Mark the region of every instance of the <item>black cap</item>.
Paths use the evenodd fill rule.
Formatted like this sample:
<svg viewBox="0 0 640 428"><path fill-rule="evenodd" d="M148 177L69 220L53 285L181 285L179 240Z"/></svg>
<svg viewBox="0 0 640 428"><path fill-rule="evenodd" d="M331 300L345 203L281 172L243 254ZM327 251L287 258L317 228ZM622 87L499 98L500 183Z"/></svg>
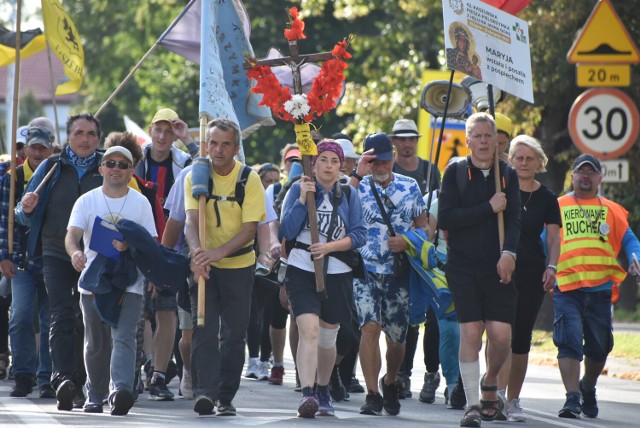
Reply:
<svg viewBox="0 0 640 428"><path fill-rule="evenodd" d="M393 159L393 146L390 139L387 134L381 133L373 133L375 134L370 134L365 137L364 146L364 152L374 148L374 155L376 155L376 160L385 161L389 161Z"/></svg>
<svg viewBox="0 0 640 428"><path fill-rule="evenodd" d="M594 156L587 154L580 154L575 160L573 166L573 171L578 169L585 164L589 164L599 173L601 173L601 165L599 161Z"/></svg>
<svg viewBox="0 0 640 428"><path fill-rule="evenodd" d="M26 145L29 146L37 144L44 146L46 148L52 148L52 143L53 137L50 132L46 129L42 127L33 126L28 129L26 141Z"/></svg>

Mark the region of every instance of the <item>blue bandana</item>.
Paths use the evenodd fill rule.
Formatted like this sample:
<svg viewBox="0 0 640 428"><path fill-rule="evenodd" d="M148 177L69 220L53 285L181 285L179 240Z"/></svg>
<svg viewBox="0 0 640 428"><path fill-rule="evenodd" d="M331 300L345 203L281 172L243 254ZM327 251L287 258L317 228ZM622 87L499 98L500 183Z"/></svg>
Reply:
<svg viewBox="0 0 640 428"><path fill-rule="evenodd" d="M95 151L90 156L83 158L80 157L71 150L70 145L67 145L65 149L66 150L66 154L70 163L75 166L81 169L85 170L95 162L97 155Z"/></svg>

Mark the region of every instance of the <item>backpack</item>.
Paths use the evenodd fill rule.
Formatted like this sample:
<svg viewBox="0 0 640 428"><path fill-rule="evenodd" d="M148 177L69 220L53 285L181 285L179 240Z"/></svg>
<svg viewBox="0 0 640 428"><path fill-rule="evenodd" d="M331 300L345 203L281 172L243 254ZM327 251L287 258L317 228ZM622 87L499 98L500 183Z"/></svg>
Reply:
<svg viewBox="0 0 640 428"><path fill-rule="evenodd" d="M213 179L209 178L208 192L209 194L208 199L213 200L214 208L217 219L217 227L220 227L221 222L217 204L220 201L224 201L237 202L241 208L244 202L246 183L247 185L248 178L252 170L251 168L243 164L239 170L233 195L228 196L214 195Z"/></svg>
<svg viewBox="0 0 640 428"><path fill-rule="evenodd" d="M465 157L456 162L456 182L459 193L462 196L466 190L467 184L470 180L470 176L468 176L467 171L468 164L467 162L467 158ZM501 167L500 175L505 179L502 182L503 189L500 190L506 189L509 183L508 164L502 162Z"/></svg>
<svg viewBox="0 0 640 428"><path fill-rule="evenodd" d="M333 203L341 204L342 199L343 195L347 197L347 202L350 198L352 187L347 184L341 184L337 183L340 185L336 189L334 196ZM288 255L296 243L296 241L288 241L288 239L285 243L285 249ZM281 191L282 192L286 193L293 183L293 182L298 181L299 177L294 177L290 182L286 184ZM283 239L283 237L279 234L279 239ZM277 197L280 198L280 193ZM283 204L281 200L280 205ZM275 202L274 205L275 208Z"/></svg>
<svg viewBox="0 0 640 428"><path fill-rule="evenodd" d="M227 196L215 195L213 192L213 181L211 178L209 181L209 199L216 201L225 201L238 202L241 208L244 202L246 183L247 185L248 178L252 170L251 168L246 165L242 165L238 173L234 194L235 195Z"/></svg>

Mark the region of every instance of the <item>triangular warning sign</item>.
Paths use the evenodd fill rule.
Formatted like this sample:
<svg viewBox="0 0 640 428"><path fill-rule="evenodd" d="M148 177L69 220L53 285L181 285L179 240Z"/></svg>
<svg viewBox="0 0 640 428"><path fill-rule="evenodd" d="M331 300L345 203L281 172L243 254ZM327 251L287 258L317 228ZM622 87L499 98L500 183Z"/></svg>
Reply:
<svg viewBox="0 0 640 428"><path fill-rule="evenodd" d="M599 0L570 50L567 56L567 61L572 64L581 63L632 64L640 62L640 52L634 43L609 0Z"/></svg>

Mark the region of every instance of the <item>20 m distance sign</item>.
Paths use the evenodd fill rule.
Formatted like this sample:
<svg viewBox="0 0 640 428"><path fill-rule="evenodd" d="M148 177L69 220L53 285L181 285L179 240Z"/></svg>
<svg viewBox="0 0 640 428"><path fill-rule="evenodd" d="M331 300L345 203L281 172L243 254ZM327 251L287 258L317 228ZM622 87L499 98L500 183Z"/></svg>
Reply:
<svg viewBox="0 0 640 428"><path fill-rule="evenodd" d="M637 139L639 131L640 116L637 107L628 95L618 89L608 88L595 88L586 91L579 96L573 104L569 116L569 129L572 140L581 152L591 154L600 159L614 159L626 153L633 145Z"/></svg>

